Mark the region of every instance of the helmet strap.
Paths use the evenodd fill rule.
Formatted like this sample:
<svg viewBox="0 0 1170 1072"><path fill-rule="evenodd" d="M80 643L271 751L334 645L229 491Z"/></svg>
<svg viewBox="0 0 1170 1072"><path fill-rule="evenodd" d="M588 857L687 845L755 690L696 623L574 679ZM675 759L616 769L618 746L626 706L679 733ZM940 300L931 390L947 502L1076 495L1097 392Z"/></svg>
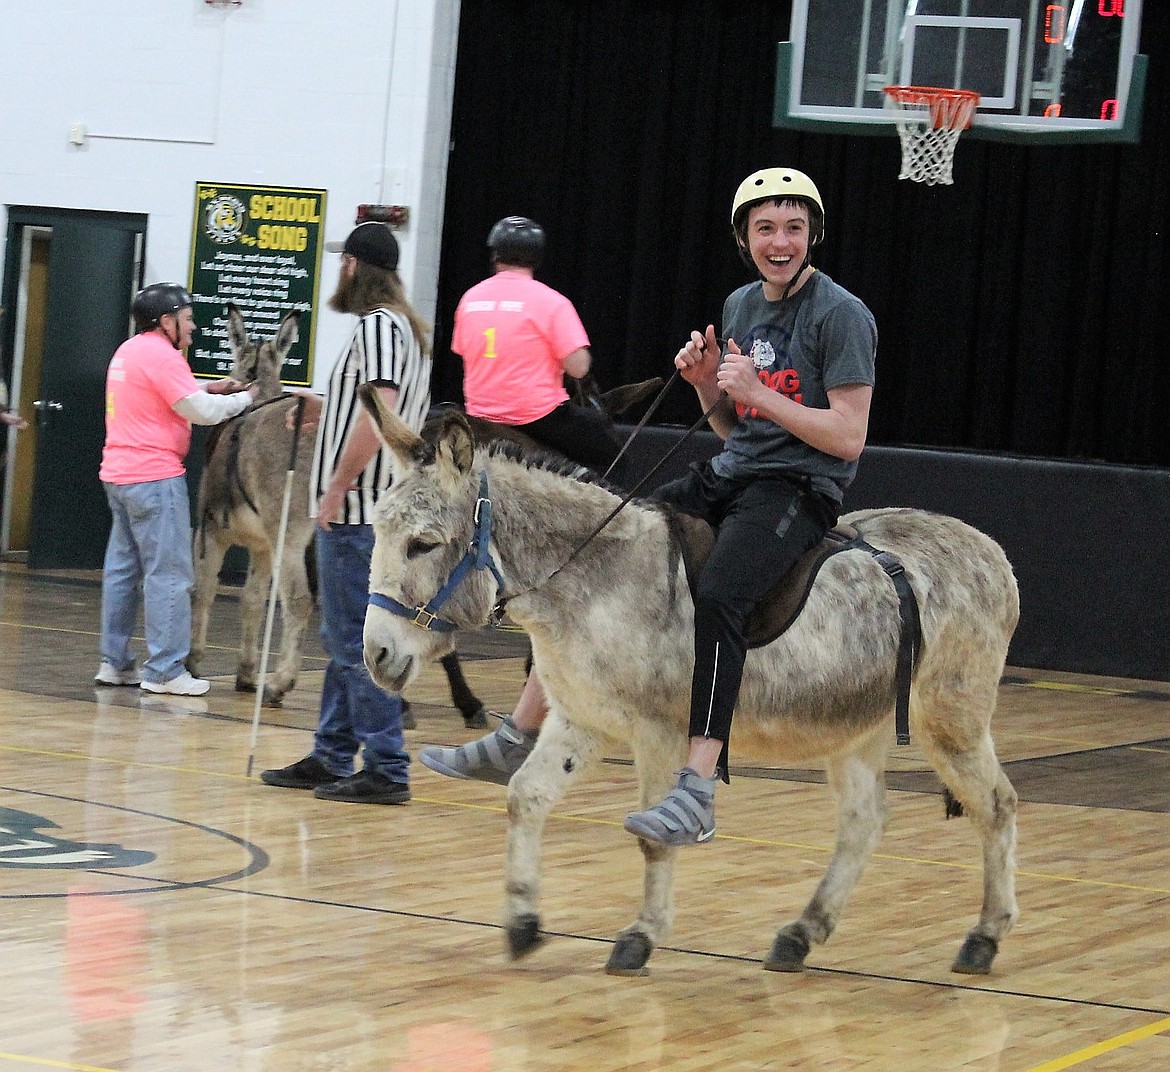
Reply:
<svg viewBox="0 0 1170 1072"><path fill-rule="evenodd" d="M175 324L175 331L173 336L167 330L162 323L162 318L159 319L158 326L175 350L181 350L178 341L180 333L179 332L177 316L174 316Z"/></svg>
<svg viewBox="0 0 1170 1072"><path fill-rule="evenodd" d="M782 302L787 298L794 287L805 271L810 265L809 255L807 253L800 268L798 270L786 285L779 300Z"/></svg>
<svg viewBox="0 0 1170 1072"><path fill-rule="evenodd" d="M805 257L799 269L785 286L778 301L784 301L800 279L806 269L811 266L810 254L806 252ZM759 270L746 247L742 243L738 246L740 255L746 265L759 275Z"/></svg>

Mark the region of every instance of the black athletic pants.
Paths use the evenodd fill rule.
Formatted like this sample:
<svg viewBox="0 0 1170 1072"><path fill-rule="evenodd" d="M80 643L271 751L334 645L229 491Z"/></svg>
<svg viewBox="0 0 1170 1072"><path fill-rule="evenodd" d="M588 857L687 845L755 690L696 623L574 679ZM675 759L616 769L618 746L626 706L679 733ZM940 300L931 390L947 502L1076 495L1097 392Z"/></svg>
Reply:
<svg viewBox="0 0 1170 1072"><path fill-rule="evenodd" d="M838 520L837 504L808 488L807 477L732 480L718 476L707 462L694 465L686 475L659 488L652 497L709 522L716 530L716 543L699 576L695 604L695 660L691 696L690 736L714 738L724 743L719 766L726 781L729 736L747 651L743 630L753 609Z"/></svg>
<svg viewBox="0 0 1170 1072"><path fill-rule="evenodd" d="M514 426L542 444L558 451L571 460L601 472L608 468L621 449L621 440L609 419L602 411L565 401L545 416L526 424Z"/></svg>

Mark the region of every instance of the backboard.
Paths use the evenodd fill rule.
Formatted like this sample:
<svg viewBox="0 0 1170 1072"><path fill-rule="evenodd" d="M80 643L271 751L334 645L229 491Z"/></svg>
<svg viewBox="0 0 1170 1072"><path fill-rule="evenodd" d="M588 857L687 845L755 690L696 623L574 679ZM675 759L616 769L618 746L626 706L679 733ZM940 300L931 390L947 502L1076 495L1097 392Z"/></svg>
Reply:
<svg viewBox="0 0 1170 1072"><path fill-rule="evenodd" d="M1036 0L793 0L791 42L781 43L777 69L775 126L863 133L891 133L893 122L882 93L886 85L915 85L974 90L982 97L969 136L1011 141L1137 141L1140 124L1146 58L1137 54L1141 0L1067 0L1061 4Z"/></svg>

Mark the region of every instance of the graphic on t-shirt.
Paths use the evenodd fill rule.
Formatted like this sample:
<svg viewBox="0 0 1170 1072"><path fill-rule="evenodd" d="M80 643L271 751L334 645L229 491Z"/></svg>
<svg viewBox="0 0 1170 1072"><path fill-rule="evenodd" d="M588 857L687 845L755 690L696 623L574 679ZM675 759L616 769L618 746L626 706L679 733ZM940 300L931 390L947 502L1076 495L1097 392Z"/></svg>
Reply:
<svg viewBox="0 0 1170 1072"><path fill-rule="evenodd" d="M769 368L775 363L776 357L775 350L771 343L765 340L756 340L751 349L750 356L756 369L761 370Z"/></svg>
<svg viewBox="0 0 1170 1072"><path fill-rule="evenodd" d="M752 343L747 353L756 369L759 380L771 390L776 391L802 404L801 382L798 371L792 367L790 351L791 332L775 325L765 325L752 331ZM739 417L759 417L756 407L746 407L737 402L736 411ZM770 338L762 337L765 332Z"/></svg>

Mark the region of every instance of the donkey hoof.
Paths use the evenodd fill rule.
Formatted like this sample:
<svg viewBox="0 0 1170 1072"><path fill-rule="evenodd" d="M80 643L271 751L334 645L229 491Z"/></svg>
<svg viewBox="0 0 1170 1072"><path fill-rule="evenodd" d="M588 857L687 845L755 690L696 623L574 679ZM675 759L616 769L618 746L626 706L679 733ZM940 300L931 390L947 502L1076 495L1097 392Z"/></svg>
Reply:
<svg viewBox="0 0 1170 1072"><path fill-rule="evenodd" d="M605 970L607 974L619 976L644 976L648 974L647 962L653 949L653 945L645 935L640 933L620 935L607 962Z"/></svg>
<svg viewBox="0 0 1170 1072"><path fill-rule="evenodd" d="M235 691L242 692L249 692L254 693L256 690L256 684L254 680L244 678L237 675L235 682Z"/></svg>
<svg viewBox="0 0 1170 1072"><path fill-rule="evenodd" d="M410 707L404 704L402 712L402 725L404 730L413 730L417 728L417 720Z"/></svg>
<svg viewBox="0 0 1170 1072"><path fill-rule="evenodd" d="M800 935L783 931L778 933L770 951L763 964L765 970L781 972L799 972L803 970L805 960L810 950L809 942Z"/></svg>
<svg viewBox="0 0 1170 1072"><path fill-rule="evenodd" d="M526 914L516 918L507 928L507 936L509 951L511 959L516 960L523 958L541 945L546 940L540 929L540 921L539 916L532 914Z"/></svg>
<svg viewBox="0 0 1170 1072"><path fill-rule="evenodd" d="M283 708L283 693L265 686L262 701L262 706L269 708Z"/></svg>
<svg viewBox="0 0 1170 1072"><path fill-rule="evenodd" d="M966 939L951 967L952 972L964 974L981 975L989 974L992 963L998 951L998 941L989 937L971 933Z"/></svg>
<svg viewBox="0 0 1170 1072"><path fill-rule="evenodd" d="M466 728L473 729L485 728L489 725L488 712L487 708L481 704L475 711L469 714L464 713L463 717Z"/></svg>

